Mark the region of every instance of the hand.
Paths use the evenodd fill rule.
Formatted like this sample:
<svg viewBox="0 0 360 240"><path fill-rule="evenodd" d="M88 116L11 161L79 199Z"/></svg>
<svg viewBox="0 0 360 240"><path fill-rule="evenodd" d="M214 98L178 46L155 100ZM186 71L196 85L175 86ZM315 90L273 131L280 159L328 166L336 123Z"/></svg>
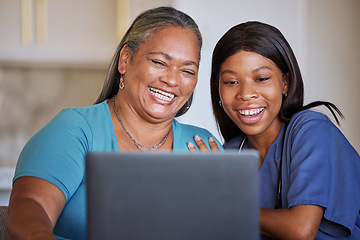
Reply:
<svg viewBox="0 0 360 240"><path fill-rule="evenodd" d="M195 142L199 149L199 150L203 152L210 151L207 146L201 138L197 135L194 138ZM218 146L217 145L216 141L211 137L208 140L211 151L220 151ZM188 143L188 147L191 152L196 152L198 151L196 147L195 147L193 143L189 142Z"/></svg>

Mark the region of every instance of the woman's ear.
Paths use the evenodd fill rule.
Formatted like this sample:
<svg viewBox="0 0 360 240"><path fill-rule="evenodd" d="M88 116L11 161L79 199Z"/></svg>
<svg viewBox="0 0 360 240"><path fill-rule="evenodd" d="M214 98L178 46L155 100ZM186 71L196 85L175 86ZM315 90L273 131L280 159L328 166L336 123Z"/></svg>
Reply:
<svg viewBox="0 0 360 240"><path fill-rule="evenodd" d="M283 76L283 94L287 94L288 93L289 81L289 73L285 74Z"/></svg>
<svg viewBox="0 0 360 240"><path fill-rule="evenodd" d="M128 48L127 44L125 44L120 51L119 55L118 70L121 75L125 74L127 66L131 59L132 54L130 50Z"/></svg>

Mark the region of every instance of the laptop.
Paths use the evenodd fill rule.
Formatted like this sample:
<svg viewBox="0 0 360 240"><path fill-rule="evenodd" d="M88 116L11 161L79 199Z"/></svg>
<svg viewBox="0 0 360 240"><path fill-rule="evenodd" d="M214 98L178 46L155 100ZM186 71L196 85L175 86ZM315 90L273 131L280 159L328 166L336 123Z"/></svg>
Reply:
<svg viewBox="0 0 360 240"><path fill-rule="evenodd" d="M258 193L257 175L259 152L248 150L240 152L213 152L185 153L161 152L89 153L86 157L87 185L87 209L88 239L161 240L197 240L242 239L251 240L260 238L259 228Z"/></svg>

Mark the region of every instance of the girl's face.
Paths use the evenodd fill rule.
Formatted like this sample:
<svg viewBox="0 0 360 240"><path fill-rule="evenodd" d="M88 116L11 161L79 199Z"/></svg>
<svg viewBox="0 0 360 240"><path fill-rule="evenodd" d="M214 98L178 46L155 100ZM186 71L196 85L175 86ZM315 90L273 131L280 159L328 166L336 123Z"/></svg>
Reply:
<svg viewBox="0 0 360 240"><path fill-rule="evenodd" d="M282 95L287 92L287 81L278 68L271 60L260 55L254 52L242 51L242 50L227 59L221 66L219 76L219 88L220 98L223 104L223 108L226 113L243 132L249 136L265 136L272 133L277 135L280 130L282 123L279 119L278 114L282 104Z"/></svg>
<svg viewBox="0 0 360 240"><path fill-rule="evenodd" d="M193 92L197 83L199 60L199 51L197 39L194 33L188 28L170 26L154 32L150 38L138 48L139 49L133 55L125 45L121 51L118 70L123 76L125 87L120 94L132 109L144 119L162 121L172 119L189 98Z"/></svg>

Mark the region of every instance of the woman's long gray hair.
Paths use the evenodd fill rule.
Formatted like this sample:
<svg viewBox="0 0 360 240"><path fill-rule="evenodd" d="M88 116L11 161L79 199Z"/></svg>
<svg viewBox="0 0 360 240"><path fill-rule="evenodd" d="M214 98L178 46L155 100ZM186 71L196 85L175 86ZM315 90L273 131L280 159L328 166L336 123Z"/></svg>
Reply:
<svg viewBox="0 0 360 240"><path fill-rule="evenodd" d="M99 103L111 98L116 95L119 89L119 83L121 76L118 70L118 63L121 49L126 44L133 55L141 45L156 31L168 26L178 26L191 29L197 37L199 50L199 62L200 60L200 55L202 44L202 37L198 27L194 20L186 14L172 7L160 7L148 10L140 14L133 22L119 44L110 64L108 72L102 89L94 104ZM179 111L176 116L177 117L182 115L190 108L193 96L192 94L188 101Z"/></svg>

